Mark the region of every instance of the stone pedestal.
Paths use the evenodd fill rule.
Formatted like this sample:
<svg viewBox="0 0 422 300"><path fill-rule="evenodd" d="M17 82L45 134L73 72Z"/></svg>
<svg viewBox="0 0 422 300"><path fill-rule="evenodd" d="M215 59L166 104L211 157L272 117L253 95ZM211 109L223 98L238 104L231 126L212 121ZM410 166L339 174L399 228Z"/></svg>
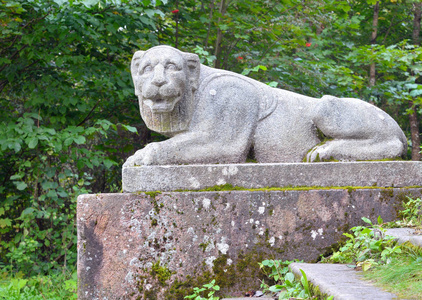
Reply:
<svg viewBox="0 0 422 300"><path fill-rule="evenodd" d="M405 187L422 185L422 163L413 161L375 161L371 162L332 162L310 163L283 163L261 164L252 163L238 164L181 165L148 166L130 167L123 168L122 175L123 192L152 191L199 190L218 185L228 184L249 189L268 187L296 187L300 186L311 187L356 186Z"/></svg>
<svg viewBox="0 0 422 300"><path fill-rule="evenodd" d="M357 225L362 224L361 217L365 216L374 221L379 215L386 221L394 220L406 195L421 197L422 188L405 186L401 176L407 176L403 164L398 163L404 174L394 173L390 164L388 173L372 179L368 187L321 187L279 188L257 190L158 192L142 192L115 194L81 195L78 199L77 223L78 229L78 257L79 299L182 299L191 292L193 287L201 286L215 278L224 296L240 296L247 290L259 288L262 276L257 263L265 259L279 259L286 260L299 259L309 262L315 262L321 254L330 252L332 246L341 239L342 233ZM250 169L247 174L242 174L242 165L213 165L221 170L222 175L226 174L227 183L237 175L245 177L266 176ZM413 173L412 185L420 181L420 164L411 164L406 170ZM393 181L402 188L380 187L370 187L372 180L377 183ZM278 170L280 178L266 179L280 181L294 175ZM185 181L192 177L201 178L193 174L186 174L180 180ZM203 166L202 174L207 174L210 166ZM321 175L314 171L315 179L321 180ZM326 168L323 164L321 174L328 174ZM347 182L347 178L338 178L342 182ZM362 172L371 172L363 167ZM298 177L307 175L296 173ZM358 175L350 174L352 179Z"/></svg>

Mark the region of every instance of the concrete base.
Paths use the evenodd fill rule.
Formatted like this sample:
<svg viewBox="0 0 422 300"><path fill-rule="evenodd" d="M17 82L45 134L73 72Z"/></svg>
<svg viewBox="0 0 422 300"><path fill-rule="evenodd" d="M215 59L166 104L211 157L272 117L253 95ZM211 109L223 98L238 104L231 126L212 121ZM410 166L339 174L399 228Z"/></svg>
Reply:
<svg viewBox="0 0 422 300"><path fill-rule="evenodd" d="M221 296L231 297L242 296L246 290L259 289L261 274L257 263L265 259L302 259L308 262L315 262L322 253L329 252L332 247L350 227L362 224L361 217L365 216L375 221L379 214L386 222L394 219L406 194L419 198L422 192L420 188L360 189L349 189L310 190L242 191L206 192L183 192L83 195L78 198L77 218L78 234L78 255L79 299L181 299L192 291L192 287L198 287L215 279L222 289Z"/></svg>
<svg viewBox="0 0 422 300"><path fill-rule="evenodd" d="M234 164L185 165L127 167L122 169L122 183L124 192L153 191L198 190L218 185L229 184L246 188L251 188L301 186L313 187L348 186L367 186L390 187L420 186L422 182L422 162L406 161L376 161L372 162L332 162L310 163Z"/></svg>
<svg viewBox="0 0 422 300"><path fill-rule="evenodd" d="M302 274L299 270L303 270L306 274L308 279L314 286L319 288L319 290L323 295L334 296L334 300L388 300L399 299L396 295L385 291L377 287L373 286L370 282L363 280L361 272L358 272L346 265L338 264L320 264L292 263L290 268L297 278L301 278Z"/></svg>
<svg viewBox="0 0 422 300"><path fill-rule="evenodd" d="M400 244L407 242L409 242L414 245L420 247L422 247L422 236L420 230L417 231L413 228L393 228L391 229L387 229L387 235L389 235L393 236L397 238L397 242Z"/></svg>

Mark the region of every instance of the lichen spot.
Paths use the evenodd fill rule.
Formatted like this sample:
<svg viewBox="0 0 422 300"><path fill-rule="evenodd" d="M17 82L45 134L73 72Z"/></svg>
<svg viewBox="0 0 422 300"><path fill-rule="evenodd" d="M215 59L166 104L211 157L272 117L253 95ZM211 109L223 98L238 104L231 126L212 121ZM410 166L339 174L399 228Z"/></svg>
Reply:
<svg viewBox="0 0 422 300"><path fill-rule="evenodd" d="M189 177L189 182L191 183L191 187L195 189L201 188L200 187L200 183L195 177L191 177L190 179Z"/></svg>
<svg viewBox="0 0 422 300"><path fill-rule="evenodd" d="M236 175L238 172L238 168L235 166L231 165L228 167L224 167L222 170L222 174L226 176Z"/></svg>
<svg viewBox="0 0 422 300"><path fill-rule="evenodd" d="M211 202L211 200L207 198L204 198L202 202L204 209L207 210L209 209Z"/></svg>
<svg viewBox="0 0 422 300"><path fill-rule="evenodd" d="M313 239L314 241L318 235L322 236L323 232L323 228L319 228L317 231L313 230L311 231L311 235Z"/></svg>
<svg viewBox="0 0 422 300"><path fill-rule="evenodd" d="M221 178L215 183L218 185L225 185L227 182L222 178Z"/></svg>
<svg viewBox="0 0 422 300"><path fill-rule="evenodd" d="M223 254L227 254L229 247L229 246L226 242L226 237L221 237L221 242L216 244L218 250Z"/></svg>
<svg viewBox="0 0 422 300"><path fill-rule="evenodd" d="M263 214L265 211L265 207L262 206L258 208L258 210L259 214Z"/></svg>
<svg viewBox="0 0 422 300"><path fill-rule="evenodd" d="M210 269L212 269L214 265L213 262L216 258L217 257L212 256L205 259L205 264L209 266Z"/></svg>
<svg viewBox="0 0 422 300"><path fill-rule="evenodd" d="M275 243L275 237L271 237L268 242L269 242L270 246L273 247Z"/></svg>
<svg viewBox="0 0 422 300"><path fill-rule="evenodd" d="M210 95L215 96L217 92L216 91L215 89L212 89L209 91Z"/></svg>

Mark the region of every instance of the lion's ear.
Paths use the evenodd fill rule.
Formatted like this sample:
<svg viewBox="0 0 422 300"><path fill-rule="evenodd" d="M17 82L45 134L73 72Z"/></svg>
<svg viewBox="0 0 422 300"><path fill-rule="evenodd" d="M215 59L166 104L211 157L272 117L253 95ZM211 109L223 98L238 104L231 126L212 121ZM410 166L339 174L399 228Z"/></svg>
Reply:
<svg viewBox="0 0 422 300"><path fill-rule="evenodd" d="M200 68L200 61L198 55L190 53L184 53L184 57L186 61L188 70L190 83L193 90L197 90L199 82Z"/></svg>
<svg viewBox="0 0 422 300"><path fill-rule="evenodd" d="M133 56L131 64L131 73L134 84L135 90L135 95L139 95L139 92L137 88L137 73L139 68L139 64L141 60L145 53L145 51L136 51Z"/></svg>

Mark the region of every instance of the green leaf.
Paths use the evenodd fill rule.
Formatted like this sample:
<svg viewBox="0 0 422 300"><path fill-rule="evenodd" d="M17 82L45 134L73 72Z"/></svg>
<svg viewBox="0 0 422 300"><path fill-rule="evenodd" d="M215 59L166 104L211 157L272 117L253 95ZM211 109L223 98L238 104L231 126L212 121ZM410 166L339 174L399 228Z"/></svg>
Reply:
<svg viewBox="0 0 422 300"><path fill-rule="evenodd" d="M109 169L112 165L116 164L115 162L109 159L105 159L103 162L106 168Z"/></svg>
<svg viewBox="0 0 422 300"><path fill-rule="evenodd" d="M36 137L34 137L30 139L28 145L28 146L30 149L34 149L38 144L38 138Z"/></svg>
<svg viewBox="0 0 422 300"><path fill-rule="evenodd" d="M72 137L68 137L70 138L65 139L63 145L64 143L65 148L66 147L70 146L73 142L73 138Z"/></svg>
<svg viewBox="0 0 422 300"><path fill-rule="evenodd" d="M55 190L49 190L47 194L47 197L53 198L54 199L58 197L58 196Z"/></svg>
<svg viewBox="0 0 422 300"><path fill-rule="evenodd" d="M310 295L310 291L308 282L306 274L301 268L300 271L302 274L301 282L304 288L305 292L309 295Z"/></svg>
<svg viewBox="0 0 422 300"><path fill-rule="evenodd" d="M0 228L3 228L11 226L11 219L7 218L5 219L0 219Z"/></svg>
<svg viewBox="0 0 422 300"><path fill-rule="evenodd" d="M25 173L22 172L11 176L10 179L11 180L15 180L20 179L24 177Z"/></svg>
<svg viewBox="0 0 422 300"><path fill-rule="evenodd" d="M364 217L360 218L365 222L371 225L372 225L372 223L368 218Z"/></svg>
<svg viewBox="0 0 422 300"><path fill-rule="evenodd" d="M18 190L22 190L26 189L27 185L25 182L21 181L17 182L14 182Z"/></svg>
<svg viewBox="0 0 422 300"><path fill-rule="evenodd" d="M121 124L124 129L131 132L136 133L137 133L137 129L138 128L127 125Z"/></svg>
<svg viewBox="0 0 422 300"><path fill-rule="evenodd" d="M74 142L79 145L83 144L87 141L86 140L84 136L76 136L78 137L74 138Z"/></svg>
<svg viewBox="0 0 422 300"><path fill-rule="evenodd" d="M9 144L9 148L14 149L15 153L19 152L21 150L21 146L19 142L15 141L17 142L11 142L13 143Z"/></svg>
<svg viewBox="0 0 422 300"><path fill-rule="evenodd" d="M293 273L289 272L285 275L285 280L287 280L291 282L293 282L295 278Z"/></svg>
<svg viewBox="0 0 422 300"><path fill-rule="evenodd" d="M414 89L416 90L413 90L408 94L412 97L416 97L422 95L422 89Z"/></svg>
<svg viewBox="0 0 422 300"><path fill-rule="evenodd" d="M30 207L26 208L26 209L22 211L21 216L24 216L30 214L35 211L33 208Z"/></svg>
<svg viewBox="0 0 422 300"><path fill-rule="evenodd" d="M383 220L380 215L379 217L378 215L377 221L379 225L383 224Z"/></svg>

